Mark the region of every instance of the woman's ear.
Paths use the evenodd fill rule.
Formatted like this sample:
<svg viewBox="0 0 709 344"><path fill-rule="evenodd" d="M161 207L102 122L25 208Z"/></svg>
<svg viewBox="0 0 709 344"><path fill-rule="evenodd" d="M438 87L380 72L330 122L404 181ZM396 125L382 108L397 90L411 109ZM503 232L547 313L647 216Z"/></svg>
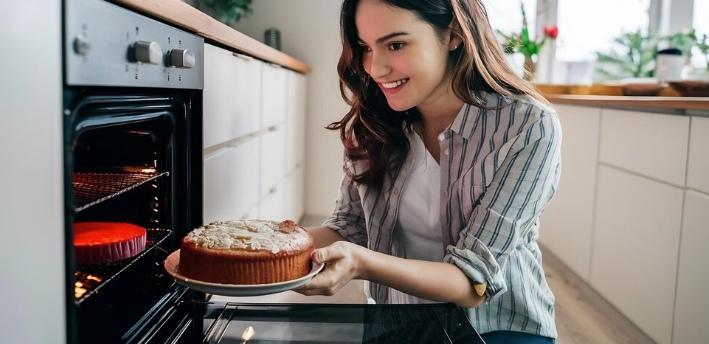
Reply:
<svg viewBox="0 0 709 344"><path fill-rule="evenodd" d="M451 23L451 24L448 31L448 49L451 51L457 50L460 46L462 42L463 41L462 36L460 33L459 26L455 23Z"/></svg>

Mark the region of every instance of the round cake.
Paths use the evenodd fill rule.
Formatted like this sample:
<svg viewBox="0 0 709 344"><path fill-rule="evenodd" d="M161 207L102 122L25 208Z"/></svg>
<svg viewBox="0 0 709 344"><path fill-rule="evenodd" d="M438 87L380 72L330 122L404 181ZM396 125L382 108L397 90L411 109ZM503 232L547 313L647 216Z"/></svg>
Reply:
<svg viewBox="0 0 709 344"><path fill-rule="evenodd" d="M186 277L207 282L227 284L264 284L292 280L308 274L311 268L311 253L314 248L314 242L309 233L292 221L288 220L281 222L258 220L215 221L194 230L184 237L181 243L179 270Z"/></svg>
<svg viewBox="0 0 709 344"><path fill-rule="evenodd" d="M78 265L100 264L107 263L130 258L145 250L147 233L145 228L133 224L127 223L95 222L80 222L74 224L74 234L73 241L75 252L76 261Z"/></svg>

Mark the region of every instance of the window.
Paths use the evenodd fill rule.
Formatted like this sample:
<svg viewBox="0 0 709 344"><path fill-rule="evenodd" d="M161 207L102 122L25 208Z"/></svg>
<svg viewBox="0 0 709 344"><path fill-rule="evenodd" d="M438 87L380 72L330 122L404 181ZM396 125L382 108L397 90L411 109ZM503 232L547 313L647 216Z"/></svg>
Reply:
<svg viewBox="0 0 709 344"><path fill-rule="evenodd" d="M534 35L534 30L536 23L536 0L484 0L483 2L487 10L489 19L493 29L501 31L505 33L520 32L522 25L522 16L520 6L521 2L524 6L530 31L530 35Z"/></svg>
<svg viewBox="0 0 709 344"><path fill-rule="evenodd" d="M560 32L557 44L556 58L561 61L590 61L595 59L595 51L606 51L612 47L614 38L618 37L621 33L637 31L639 29L646 31L649 23L649 14L650 0L601 0L589 1L559 0L558 5L558 20Z"/></svg>
<svg viewBox="0 0 709 344"><path fill-rule="evenodd" d="M693 21L693 25L697 32L701 34L709 34L709 0L694 0Z"/></svg>
<svg viewBox="0 0 709 344"><path fill-rule="evenodd" d="M693 19L693 26L696 31L697 36L701 39L702 35L705 34L709 35L709 0L694 0ZM708 62L706 57L695 47L693 51L692 64L696 67L706 67Z"/></svg>

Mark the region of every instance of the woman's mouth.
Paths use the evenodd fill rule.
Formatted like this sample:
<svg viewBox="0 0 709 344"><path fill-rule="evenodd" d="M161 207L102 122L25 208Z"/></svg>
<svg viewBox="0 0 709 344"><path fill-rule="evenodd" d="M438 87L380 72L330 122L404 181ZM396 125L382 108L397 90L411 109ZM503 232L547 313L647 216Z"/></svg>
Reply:
<svg viewBox="0 0 709 344"><path fill-rule="evenodd" d="M409 78L405 78L403 79L398 80L391 82L387 82L379 83L380 87L384 93L388 95L393 94L399 91L406 85L409 80Z"/></svg>

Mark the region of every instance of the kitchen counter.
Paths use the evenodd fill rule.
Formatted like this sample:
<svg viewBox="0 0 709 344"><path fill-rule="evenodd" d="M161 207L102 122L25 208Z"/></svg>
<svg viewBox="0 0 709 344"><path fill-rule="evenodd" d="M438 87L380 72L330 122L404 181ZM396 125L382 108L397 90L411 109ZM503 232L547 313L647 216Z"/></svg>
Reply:
<svg viewBox="0 0 709 344"><path fill-rule="evenodd" d="M586 95L548 95L546 98L551 102L555 104L562 104L588 106L603 108L645 109L665 110L662 112L667 112L685 114L689 112L709 112L709 97L669 97L647 96L608 96Z"/></svg>
<svg viewBox="0 0 709 344"><path fill-rule="evenodd" d="M243 53L293 70L305 74L309 73L310 67L303 62L266 45L250 37L239 32L184 2L176 0L115 0L114 2L138 12L161 20L188 31L193 32L207 39L232 48Z"/></svg>

